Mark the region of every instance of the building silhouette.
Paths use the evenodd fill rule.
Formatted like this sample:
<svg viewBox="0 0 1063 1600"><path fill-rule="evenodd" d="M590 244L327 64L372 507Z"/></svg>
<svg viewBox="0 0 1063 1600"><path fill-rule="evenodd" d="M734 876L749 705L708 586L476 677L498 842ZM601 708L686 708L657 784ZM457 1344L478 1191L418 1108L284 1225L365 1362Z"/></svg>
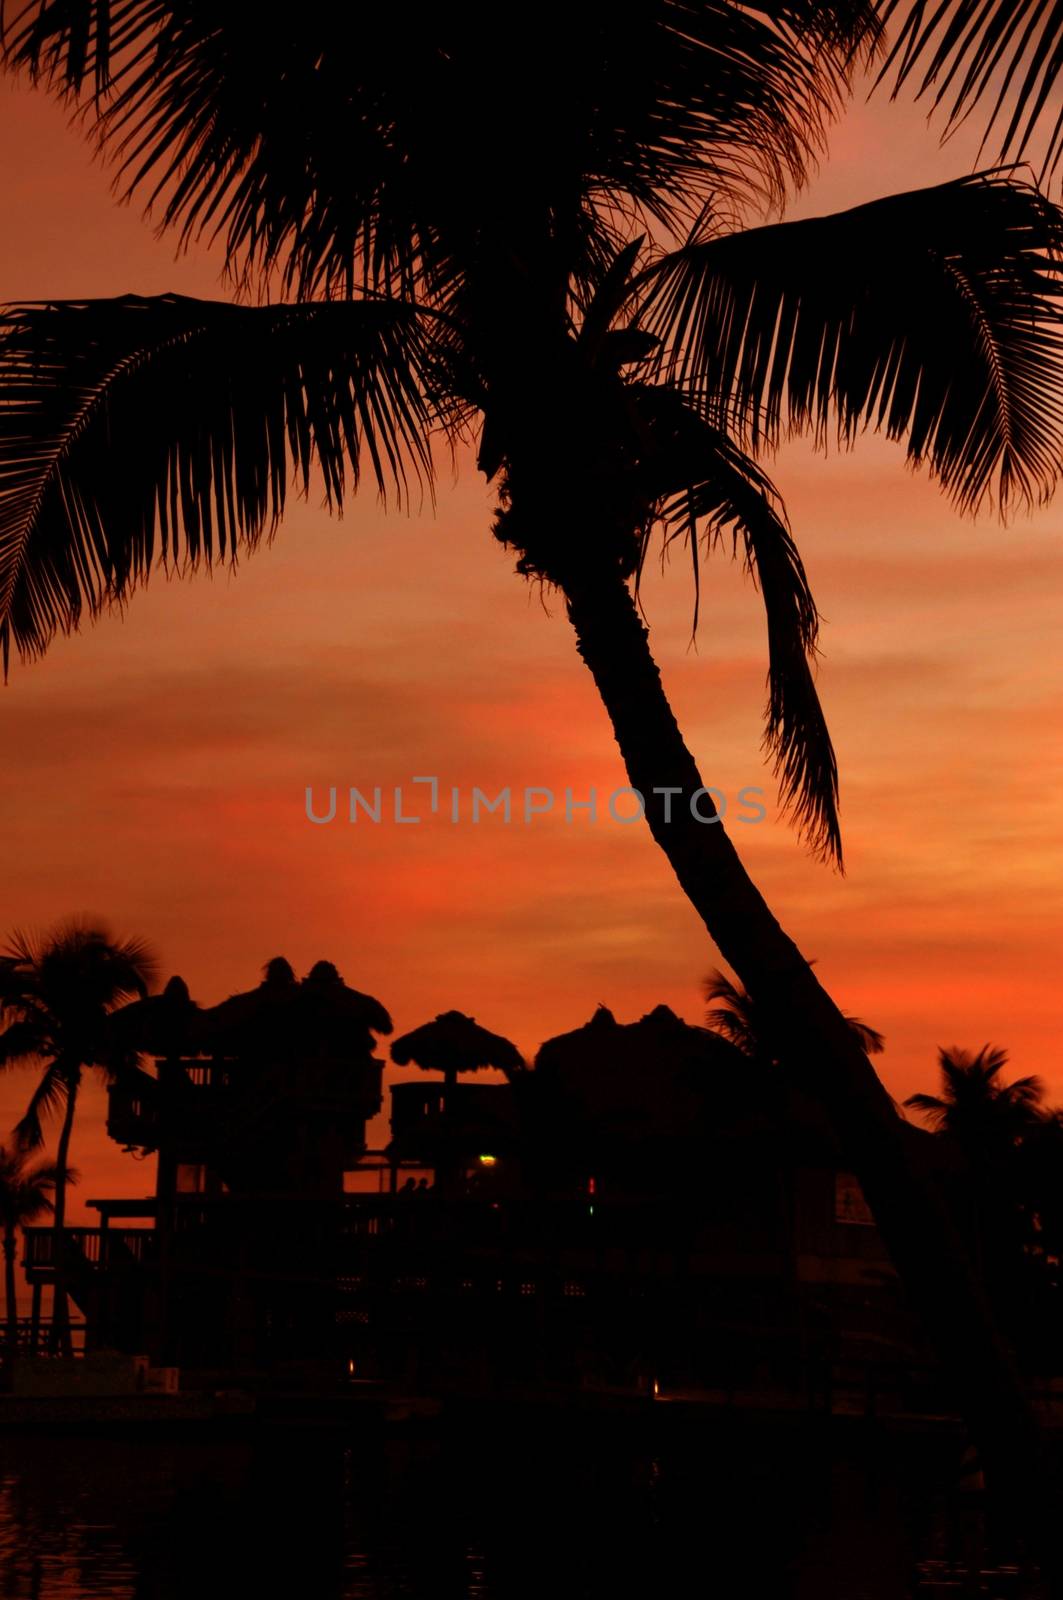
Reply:
<svg viewBox="0 0 1063 1600"><path fill-rule="evenodd" d="M162 995L117 1013L116 1026L141 1057L109 1089L108 1134L133 1156L157 1153L156 1192L140 1201L92 1199L99 1226L66 1229L67 1278L91 1347L146 1354L153 1365L180 1369L182 1382L325 1386L374 1379L437 1392L562 1386L622 1395L707 1396L743 1403L906 1411L929 1404L932 1363L877 1232L821 1109L707 1029L688 1025L663 1006L626 1026L601 1007L584 1027L546 1042L529 1070L514 1052L505 1081L405 1080L390 1087L390 1136L384 1149L367 1150L366 1126L383 1105L378 1037L392 1031L387 1012L322 961L302 981L278 958L255 989L202 1011L176 979ZM55 1245L51 1229L26 1229L25 1263L38 1320L45 1310ZM910 1127L921 1159L943 1161L940 1141Z"/></svg>

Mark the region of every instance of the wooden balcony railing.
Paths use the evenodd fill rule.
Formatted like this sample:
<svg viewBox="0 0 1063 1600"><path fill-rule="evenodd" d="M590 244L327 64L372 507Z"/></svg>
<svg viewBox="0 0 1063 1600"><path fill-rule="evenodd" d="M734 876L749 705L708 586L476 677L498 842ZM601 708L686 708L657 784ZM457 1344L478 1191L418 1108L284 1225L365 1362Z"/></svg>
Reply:
<svg viewBox="0 0 1063 1600"><path fill-rule="evenodd" d="M22 1354L39 1355L48 1354L51 1344L52 1317L43 1315L35 1319L31 1316L20 1316L17 1320L17 1349ZM87 1327L84 1317L72 1313L67 1322L70 1339L70 1354L77 1359L85 1356ZM6 1364L10 1361L9 1326L6 1321L0 1335L0 1361Z"/></svg>
<svg viewBox="0 0 1063 1600"><path fill-rule="evenodd" d="M92 1227L72 1227L64 1230L68 1266L77 1270L137 1266L147 1259L154 1248L156 1236L153 1229L119 1229ZM29 1277L51 1274L55 1263L55 1231L45 1227L28 1227L23 1230L23 1266Z"/></svg>
<svg viewBox="0 0 1063 1600"><path fill-rule="evenodd" d="M463 1125L494 1124L505 1120L510 1103L506 1085L460 1083L447 1088L439 1081L392 1084L391 1089L391 1125L393 1134L397 1136L432 1122L446 1114L448 1121Z"/></svg>
<svg viewBox="0 0 1063 1600"><path fill-rule="evenodd" d="M107 1132L117 1143L150 1150L158 1147L160 1141L215 1132L234 1120L236 1128L250 1133L270 1116L287 1116L293 1100L301 1112L309 1107L320 1114L366 1120L381 1108L382 1063L376 1060L349 1065L333 1060L309 1059L294 1071L228 1058L184 1058L157 1062L157 1077L139 1069L123 1075L109 1090Z"/></svg>

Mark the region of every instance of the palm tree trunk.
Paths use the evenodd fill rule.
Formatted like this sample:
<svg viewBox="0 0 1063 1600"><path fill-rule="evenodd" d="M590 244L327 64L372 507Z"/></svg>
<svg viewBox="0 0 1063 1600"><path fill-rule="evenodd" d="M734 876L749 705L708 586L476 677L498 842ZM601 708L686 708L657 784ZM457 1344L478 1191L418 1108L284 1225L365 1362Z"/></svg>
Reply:
<svg viewBox="0 0 1063 1600"><path fill-rule="evenodd" d="M8 1358L9 1364L16 1359L18 1347L18 1317L15 1261L16 1253L16 1236L14 1226L9 1223L5 1226L3 1241L5 1280L5 1299Z"/></svg>
<svg viewBox="0 0 1063 1600"><path fill-rule="evenodd" d="M618 575L566 581L564 593L580 651L605 703L633 787L643 795L650 829L715 943L754 999L768 1004L794 1049L786 1065L828 1111L911 1301L919 1311L962 1407L986 1468L999 1491L1010 1492L1027 1516L1035 1515L1041 1535L1054 1528L1055 1476L1046 1463L1041 1433L1009 1352L995 1330L983 1293L937 1187L916 1162L901 1118L840 1011L819 983L808 962L780 926L746 872L721 822L698 822L689 801L702 787L701 776L675 721L629 588ZM702 793L697 803L702 816L712 815L709 797ZM1056 1534L1045 1563L1056 1567Z"/></svg>
<svg viewBox="0 0 1063 1600"><path fill-rule="evenodd" d="M53 1306L50 1345L53 1350L68 1357L72 1352L66 1277L65 1207L69 1150L75 1113L80 1074L76 1073L68 1081L65 1111L57 1148L53 1230Z"/></svg>

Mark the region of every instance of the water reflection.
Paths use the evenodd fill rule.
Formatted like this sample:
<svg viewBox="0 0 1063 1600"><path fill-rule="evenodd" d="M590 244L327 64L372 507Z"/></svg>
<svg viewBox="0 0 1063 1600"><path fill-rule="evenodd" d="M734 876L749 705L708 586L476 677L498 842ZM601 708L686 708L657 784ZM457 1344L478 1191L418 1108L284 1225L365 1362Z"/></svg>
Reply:
<svg viewBox="0 0 1063 1600"><path fill-rule="evenodd" d="M0 1594L10 1600L147 1600L286 1595L313 1600L526 1600L550 1597L742 1595L760 1591L788 1600L897 1600L914 1592L916 1560L937 1517L926 1449L912 1455L880 1440L829 1446L799 1430L782 1438L756 1427L636 1445L625 1431L547 1423L535 1432L469 1424L444 1439L271 1431L250 1442L156 1442L77 1438L0 1439Z"/></svg>

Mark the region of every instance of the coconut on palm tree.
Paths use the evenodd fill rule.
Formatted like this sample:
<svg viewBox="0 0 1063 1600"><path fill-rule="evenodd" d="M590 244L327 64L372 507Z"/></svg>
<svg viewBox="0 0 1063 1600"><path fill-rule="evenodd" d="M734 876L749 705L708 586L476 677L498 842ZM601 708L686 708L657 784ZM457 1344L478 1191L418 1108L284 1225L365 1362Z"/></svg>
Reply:
<svg viewBox="0 0 1063 1600"><path fill-rule="evenodd" d="M18 1231L53 1210L53 1198L58 1175L56 1166L47 1161L29 1162L24 1151L0 1143L0 1228L3 1240L7 1351L9 1361L17 1355L19 1331L15 1261ZM65 1175L65 1182L75 1182L75 1174L68 1171Z"/></svg>
<svg viewBox="0 0 1063 1600"><path fill-rule="evenodd" d="M144 195L181 241L219 237L236 280L268 303L239 305L166 296L16 306L6 315L0 355L0 647L30 656L138 586L159 558L189 572L256 546L280 518L291 473L307 489L315 472L336 508L363 476L399 502L431 477L434 440L476 438L480 470L499 487L495 535L514 552L519 573L559 590L654 837L723 956L793 1040L804 1083L827 1103L898 1267L966 1391L972 1425L1009 1465L1030 1458L1030 1417L934 1190L917 1169L861 1043L753 885L719 819L666 698L633 592L653 537L687 540L693 557L729 546L758 582L768 621L767 739L785 802L815 850L841 861L836 762L811 671L818 616L785 512L756 455L792 428L853 440L866 426L883 429L964 508L1033 500L1054 486L1060 458L1059 211L1013 172L990 172L816 219L739 229L735 222L779 206L805 178L856 75L881 46L880 7L862 0L735 5L726 0L646 0L623 15L604 2L539 8L521 32L520 72L501 70L494 9L479 2L425 11L412 34L402 9L304 6L270 15L238 0L32 0L8 34L7 59L89 110L89 128L118 162L122 193Z"/></svg>
<svg viewBox="0 0 1063 1600"><path fill-rule="evenodd" d="M108 1026L109 1015L126 1001L145 996L155 975L155 959L139 939L118 940L102 923L74 918L38 936L15 932L0 959L0 1067L31 1066L41 1073L16 1133L22 1149L38 1149L44 1142L44 1122L53 1117L61 1118L55 1158L53 1279L53 1341L59 1349L69 1350L69 1321L64 1239L66 1187L71 1139L83 1072L93 1068L109 1079L128 1059L115 1043Z"/></svg>

